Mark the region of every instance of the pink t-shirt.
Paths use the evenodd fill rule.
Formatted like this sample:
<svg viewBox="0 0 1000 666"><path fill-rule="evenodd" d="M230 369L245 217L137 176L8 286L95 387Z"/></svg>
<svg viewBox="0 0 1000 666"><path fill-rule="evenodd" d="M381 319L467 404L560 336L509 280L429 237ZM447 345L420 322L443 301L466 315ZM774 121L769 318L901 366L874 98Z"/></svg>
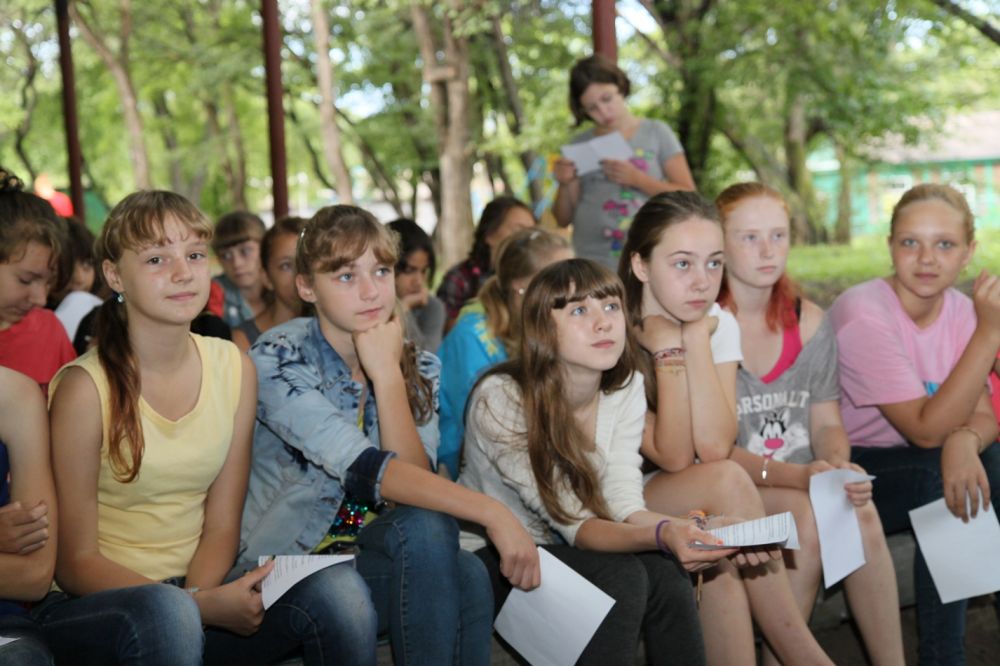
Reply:
<svg viewBox="0 0 1000 666"><path fill-rule="evenodd" d="M877 405L899 403L934 394L953 369L968 343L976 326L976 316L971 299L954 289L945 291L943 307L935 322L923 329L919 328L906 313L888 282L883 279L876 279L854 286L841 294L830 309L829 316L837 337L841 395L840 401L844 424L851 443L858 446L887 447L906 445L906 439L883 416Z"/></svg>

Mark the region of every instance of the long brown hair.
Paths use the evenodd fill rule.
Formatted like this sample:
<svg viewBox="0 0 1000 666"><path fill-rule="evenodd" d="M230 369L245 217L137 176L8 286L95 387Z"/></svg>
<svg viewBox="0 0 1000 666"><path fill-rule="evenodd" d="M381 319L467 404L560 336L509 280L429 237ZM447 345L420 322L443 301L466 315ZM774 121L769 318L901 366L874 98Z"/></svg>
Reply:
<svg viewBox="0 0 1000 666"><path fill-rule="evenodd" d="M523 334L520 341L520 352L515 359L495 367L487 375L509 375L520 389L526 430L524 436L531 466L541 499L549 515L559 523L566 524L580 517L569 513L558 501L562 491L568 488L578 497L583 507L601 518L608 518L610 514L601 490L599 477L587 452L593 444L577 424L566 398L567 389L558 347L558 332L553 320L553 312L588 298L625 297L623 286L615 275L594 261L583 259L571 259L547 267L534 277L524 296ZM634 341L627 326L625 351L615 366L601 374L600 391L610 393L622 389L631 381L635 370Z"/></svg>
<svg viewBox="0 0 1000 666"><path fill-rule="evenodd" d="M111 297L99 309L96 324L97 353L109 385L110 413L107 429L110 465L116 479L124 484L132 481L138 476L144 451L144 441L138 405L141 389L139 372L130 341L126 305ZM166 191L138 191L126 197L112 209L94 248L95 259L101 266L106 261L116 264L125 250L137 251L144 247L165 240L164 224L168 218L175 220L201 238L208 240L212 236L211 223L197 207L181 195Z"/></svg>
<svg viewBox="0 0 1000 666"><path fill-rule="evenodd" d="M334 272L358 258L370 248L378 261L390 267L396 266L399 256L398 236L382 224L368 211L352 205L336 205L323 208L316 212L301 232L296 253L296 272L312 282L316 273ZM419 424L426 423L434 413L433 383L418 372L417 363L417 347L411 342L406 340L400 365L406 387L408 402L415 421ZM403 321L398 299L394 316Z"/></svg>
<svg viewBox="0 0 1000 666"><path fill-rule="evenodd" d="M540 270L557 250L570 248L566 238L540 229L526 229L513 234L504 240L498 248L495 272L481 287L478 296L486 315L487 326L491 333L502 341L509 354L517 352L521 332L520 309L515 306L516 296L512 281L531 277Z"/></svg>
<svg viewBox="0 0 1000 666"><path fill-rule="evenodd" d="M765 323L771 331L793 328L797 325L795 306L800 293L799 287L785 272L773 286L765 313ZM723 226L725 229L726 219L735 207L744 200L757 197L771 198L781 204L787 216L789 213L787 203L779 192L768 185L758 182L741 182L728 187L719 194L715 202L720 213ZM736 314L737 306L728 287L728 279L723 279L717 301L723 307Z"/></svg>

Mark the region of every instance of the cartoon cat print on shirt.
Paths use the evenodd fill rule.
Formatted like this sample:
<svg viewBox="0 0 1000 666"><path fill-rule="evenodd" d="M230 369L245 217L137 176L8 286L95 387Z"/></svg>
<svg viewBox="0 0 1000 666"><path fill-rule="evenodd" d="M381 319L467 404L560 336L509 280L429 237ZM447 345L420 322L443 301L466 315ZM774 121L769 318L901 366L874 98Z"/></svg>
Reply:
<svg viewBox="0 0 1000 666"><path fill-rule="evenodd" d="M809 446L809 438L806 430L801 423L789 424L790 414L788 408L759 413L760 424L751 437L747 447L750 452L769 458L776 457L780 460L786 459L790 451Z"/></svg>

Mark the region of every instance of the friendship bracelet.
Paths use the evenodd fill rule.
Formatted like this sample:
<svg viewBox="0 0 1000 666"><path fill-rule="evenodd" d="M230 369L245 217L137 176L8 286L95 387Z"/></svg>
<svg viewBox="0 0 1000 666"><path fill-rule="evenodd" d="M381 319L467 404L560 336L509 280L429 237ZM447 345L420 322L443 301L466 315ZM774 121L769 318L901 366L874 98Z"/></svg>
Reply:
<svg viewBox="0 0 1000 666"><path fill-rule="evenodd" d="M682 347L671 347L667 348L664 348L657 351L652 354L654 362L664 361L670 359L676 359L683 362L685 355L685 349Z"/></svg>
<svg viewBox="0 0 1000 666"><path fill-rule="evenodd" d="M655 535L657 547L661 552L669 554L670 551L664 542L660 539L660 529L665 525L671 522L669 519L662 519L657 523Z"/></svg>
<svg viewBox="0 0 1000 666"><path fill-rule="evenodd" d="M954 428L950 431L949 436L961 431L967 431L973 434L977 439L978 443L977 448L977 452L981 453L984 448L984 440L981 434L973 428L967 425L963 425Z"/></svg>

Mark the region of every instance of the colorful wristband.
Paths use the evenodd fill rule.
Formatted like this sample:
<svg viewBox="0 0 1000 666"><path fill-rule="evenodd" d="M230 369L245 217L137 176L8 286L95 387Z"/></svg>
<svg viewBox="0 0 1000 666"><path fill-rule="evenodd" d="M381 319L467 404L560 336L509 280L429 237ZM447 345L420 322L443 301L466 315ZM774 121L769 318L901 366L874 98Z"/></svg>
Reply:
<svg viewBox="0 0 1000 666"><path fill-rule="evenodd" d="M672 522L668 519L663 519L658 522L656 529L656 534L655 532L656 543L659 550L664 553L670 553L670 551L664 542L660 539L660 531L663 526Z"/></svg>

